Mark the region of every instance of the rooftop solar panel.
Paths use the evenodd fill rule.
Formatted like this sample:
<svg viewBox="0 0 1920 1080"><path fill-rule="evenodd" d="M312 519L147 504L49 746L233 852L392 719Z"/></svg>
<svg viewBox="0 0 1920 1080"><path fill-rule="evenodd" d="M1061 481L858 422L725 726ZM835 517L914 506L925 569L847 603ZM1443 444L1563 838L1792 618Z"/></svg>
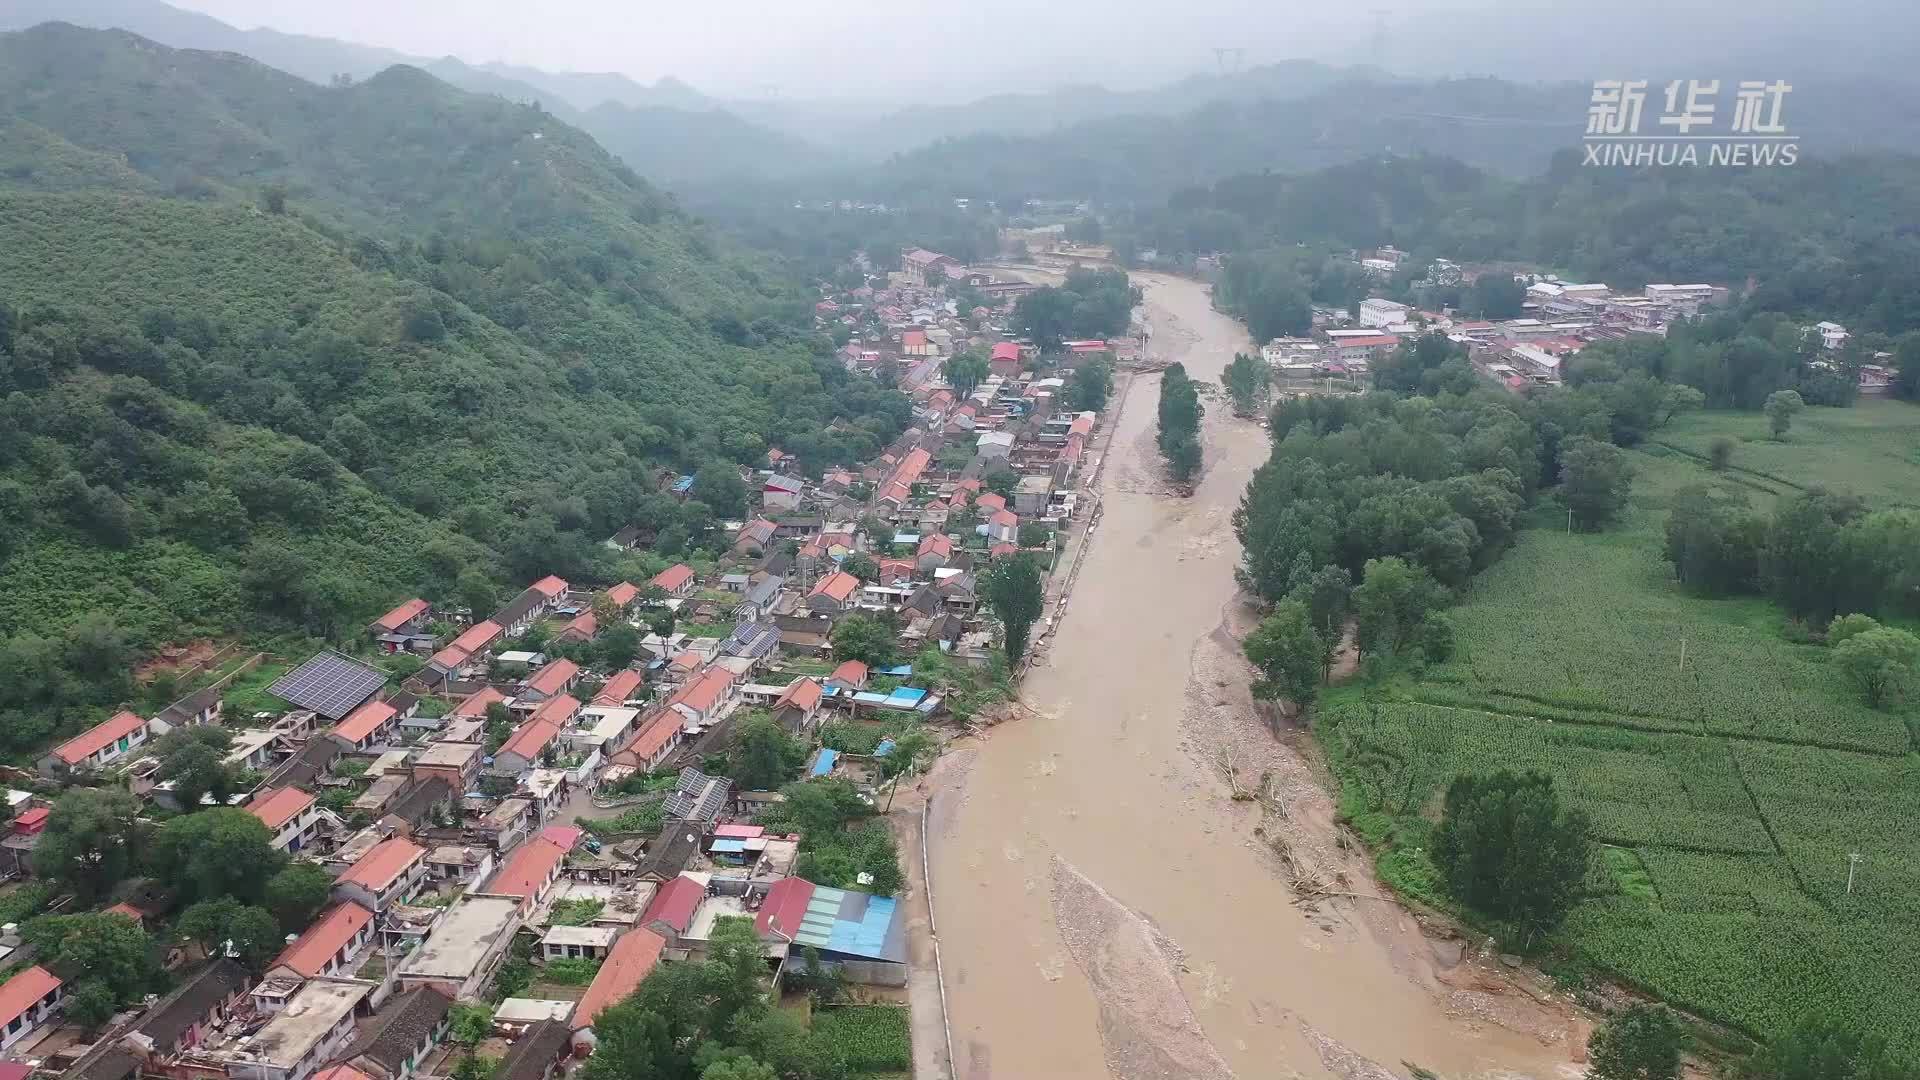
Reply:
<svg viewBox="0 0 1920 1080"><path fill-rule="evenodd" d="M319 653L269 686L269 693L297 707L310 710L329 720L338 721L369 699L386 681L385 673L347 656L330 650Z"/></svg>

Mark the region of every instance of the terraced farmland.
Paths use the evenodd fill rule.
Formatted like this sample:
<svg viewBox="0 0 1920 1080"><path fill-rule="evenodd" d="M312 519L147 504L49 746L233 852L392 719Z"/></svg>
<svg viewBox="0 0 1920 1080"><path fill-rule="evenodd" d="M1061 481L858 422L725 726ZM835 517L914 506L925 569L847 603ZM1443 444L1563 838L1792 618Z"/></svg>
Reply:
<svg viewBox="0 0 1920 1080"><path fill-rule="evenodd" d="M1433 879L1421 852L1440 793L1454 774L1534 767L1556 775L1565 794L1592 815L1600 839L1614 847L1564 930L1564 942L1586 960L1691 1010L1760 1035L1784 1029L1813 1009L1829 1009L1920 1053L1920 859L1920 759L1915 740L1920 714L1869 710L1826 662L1825 648L1789 642L1780 613L1761 601L1702 601L1677 589L1660 554L1667 501L1681 486L1705 481L1742 490L1758 504L1842 470L1823 454L1853 454L1853 468L1875 470L1872 484L1853 485L1879 504L1920 499L1920 463L1899 457L1920 444L1920 410L1875 404L1855 415L1813 411L1824 450L1807 460L1762 461L1777 478L1710 473L1698 461L1658 447L1633 455L1640 474L1630 519L1602 534L1569 534L1542 518L1453 611L1460 649L1454 661L1369 702L1357 686L1331 692L1316 725L1342 786L1342 807L1367 835L1386 839L1382 873L1403 888L1427 893ZM1676 445L1701 446L1732 421L1708 417L1675 436ZM1853 893L1847 894L1848 853L1861 855Z"/></svg>

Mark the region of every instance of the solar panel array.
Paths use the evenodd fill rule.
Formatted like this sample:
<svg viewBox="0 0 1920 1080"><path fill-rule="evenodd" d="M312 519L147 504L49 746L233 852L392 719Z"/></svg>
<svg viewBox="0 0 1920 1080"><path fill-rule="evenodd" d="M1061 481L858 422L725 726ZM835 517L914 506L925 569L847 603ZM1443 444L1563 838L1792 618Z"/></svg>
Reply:
<svg viewBox="0 0 1920 1080"><path fill-rule="evenodd" d="M269 693L297 707L307 709L330 720L339 721L367 700L386 683L386 675L377 669L331 650L319 653L269 686Z"/></svg>
<svg viewBox="0 0 1920 1080"><path fill-rule="evenodd" d="M675 790L668 796L663 805L663 813L666 819L705 822L715 821L724 808L730 793L731 783L724 779L711 778L696 768L688 767L681 771Z"/></svg>

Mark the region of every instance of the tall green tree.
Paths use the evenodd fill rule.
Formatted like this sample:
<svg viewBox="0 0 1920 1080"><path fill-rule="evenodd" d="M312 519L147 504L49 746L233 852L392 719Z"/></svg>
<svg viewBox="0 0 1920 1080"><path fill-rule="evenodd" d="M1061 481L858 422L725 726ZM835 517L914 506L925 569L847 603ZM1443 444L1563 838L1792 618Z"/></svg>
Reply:
<svg viewBox="0 0 1920 1080"><path fill-rule="evenodd" d="M283 942L279 924L270 911L261 907L244 905L228 896L197 902L182 912L175 925L175 932L197 943L210 955L220 955L223 950L230 949L243 964L256 971L261 971L282 950Z"/></svg>
<svg viewBox="0 0 1920 1080"><path fill-rule="evenodd" d="M1303 579L1296 573L1287 598L1305 604L1312 627L1321 644L1323 681L1329 676L1333 660L1345 635L1346 620L1351 609L1352 577L1342 566L1326 565Z"/></svg>
<svg viewBox="0 0 1920 1080"><path fill-rule="evenodd" d="M1769 394L1764 403L1763 410L1768 420L1772 437L1777 440L1784 439L1791 426L1794 416L1805 409L1805 403L1798 392L1791 390L1780 390Z"/></svg>
<svg viewBox="0 0 1920 1080"><path fill-rule="evenodd" d="M1905 630L1881 626L1850 634L1832 647L1833 662L1861 692L1869 706L1880 708L1904 697L1920 672L1920 638Z"/></svg>
<svg viewBox="0 0 1920 1080"><path fill-rule="evenodd" d="M185 813L200 810L202 797L211 795L215 805L222 805L240 787L240 770L225 760L232 741L230 732L216 725L201 725L176 729L155 742L153 752L161 764L154 777L161 782L172 782L175 801Z"/></svg>
<svg viewBox="0 0 1920 1080"><path fill-rule="evenodd" d="M835 624L830 635L835 661L858 660L872 668L891 666L897 653L897 628L884 619L872 615L857 614L844 617Z"/></svg>
<svg viewBox="0 0 1920 1080"><path fill-rule="evenodd" d="M968 397L990 375L990 364L988 358L976 351L969 350L951 356L943 362L942 371L947 381L953 388L956 395L962 398Z"/></svg>
<svg viewBox="0 0 1920 1080"><path fill-rule="evenodd" d="M1562 453L1562 495L1572 513L1573 520L1584 529L1600 528L1611 521L1625 508L1635 470L1618 447L1594 439L1578 438L1566 444Z"/></svg>
<svg viewBox="0 0 1920 1080"><path fill-rule="evenodd" d="M1425 570L1392 556L1367 561L1361 583L1351 593L1358 649L1366 655L1390 655L1400 653L1417 641L1421 623L1444 601L1445 593Z"/></svg>
<svg viewBox="0 0 1920 1080"><path fill-rule="evenodd" d="M1197 388L1181 364L1175 363L1162 373L1158 411L1157 443L1175 480L1184 482L1197 473L1201 462L1199 435L1202 410Z"/></svg>
<svg viewBox="0 0 1920 1080"><path fill-rule="evenodd" d="M1574 904L1591 859L1591 825L1585 813L1563 807L1551 776L1537 772L1515 773L1504 769L1489 776L1457 776L1447 788L1440 822L1433 835L1431 853L1449 893L1469 907L1509 925L1523 947L1558 925Z"/></svg>
<svg viewBox="0 0 1920 1080"><path fill-rule="evenodd" d="M133 872L142 843L143 828L138 821L139 803L130 793L117 789L74 789L57 799L34 851L35 871L74 892L84 902L105 895L112 886Z"/></svg>
<svg viewBox="0 0 1920 1080"><path fill-rule="evenodd" d="M22 937L34 947L42 963L66 983L70 997L79 997L80 1013L74 1014L74 1001L68 1001L68 1018L88 1028L98 1028L120 1008L139 1001L147 992L159 988L162 977L150 936L132 920L121 915L93 914L40 916L22 926Z"/></svg>
<svg viewBox="0 0 1920 1080"><path fill-rule="evenodd" d="M272 847L272 834L257 816L244 809L221 807L170 820L156 834L149 857L156 874L169 882L185 900L231 897L250 905L264 899L269 881L286 865L286 856Z"/></svg>
<svg viewBox="0 0 1920 1080"><path fill-rule="evenodd" d="M1517 318L1522 314L1526 290L1510 273L1482 273L1474 280L1468 305L1481 319L1498 320Z"/></svg>
<svg viewBox="0 0 1920 1080"><path fill-rule="evenodd" d="M1246 640L1243 647L1248 658L1261 674L1254 686L1255 697L1284 698L1304 707L1312 702L1322 677L1326 652L1324 643L1312 624L1312 616L1305 604L1295 600L1286 600L1277 605Z"/></svg>
<svg viewBox="0 0 1920 1080"><path fill-rule="evenodd" d="M1256 355L1237 353L1234 358L1223 371L1222 382L1227 392L1236 416L1247 417L1255 414L1266 395L1271 372L1263 359Z"/></svg>
<svg viewBox="0 0 1920 1080"><path fill-rule="evenodd" d="M1006 656L1015 662L1025 655L1032 626L1044 612L1044 580L1038 563L1030 553L1021 552L995 561L978 577L979 594L989 609L1003 625Z"/></svg>
<svg viewBox="0 0 1920 1080"><path fill-rule="evenodd" d="M295 860L266 880L264 903L276 918L284 933L297 933L305 929L328 900L333 880L332 875L316 863Z"/></svg>
<svg viewBox="0 0 1920 1080"><path fill-rule="evenodd" d="M806 745L787 734L777 721L766 715L754 715L739 725L734 744L728 753L729 775L744 790L773 790L790 780L806 758Z"/></svg>
<svg viewBox="0 0 1920 1080"><path fill-rule="evenodd" d="M1105 409L1113 387L1112 366L1105 358L1081 361L1075 368L1066 388L1065 399L1068 408L1078 411L1100 411Z"/></svg>
<svg viewBox="0 0 1920 1080"><path fill-rule="evenodd" d="M1920 1066L1898 1059L1889 1049L1885 1038L1877 1033L1864 1032L1823 1011L1815 1011L1790 1030L1757 1049L1738 1069L1739 1080L1915 1080L1920 1077Z"/></svg>
<svg viewBox="0 0 1920 1080"><path fill-rule="evenodd" d="M1589 1044L1590 1067L1587 1074L1593 1080L1678 1080L1681 1074L1683 1048L1686 1042L1685 1030L1671 1012L1662 1005L1634 1005L1605 1023L1594 1034Z"/></svg>

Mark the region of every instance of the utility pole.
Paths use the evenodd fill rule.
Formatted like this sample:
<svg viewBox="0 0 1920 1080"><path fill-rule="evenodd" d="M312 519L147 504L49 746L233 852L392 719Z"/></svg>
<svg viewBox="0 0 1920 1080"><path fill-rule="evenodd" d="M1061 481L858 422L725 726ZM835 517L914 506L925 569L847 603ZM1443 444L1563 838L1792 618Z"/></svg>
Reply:
<svg viewBox="0 0 1920 1080"><path fill-rule="evenodd" d="M1684 671L1686 655L1686 639L1682 637L1680 649L1679 674L1684 675Z"/></svg>
<svg viewBox="0 0 1920 1080"><path fill-rule="evenodd" d="M1862 857L1859 853L1850 853L1847 857L1849 861L1849 869L1846 890L1848 896L1852 895L1856 871Z"/></svg>
<svg viewBox="0 0 1920 1080"><path fill-rule="evenodd" d="M1568 513L1568 517L1567 521L1566 534L1570 537L1571 530L1571 526L1573 522L1573 509L1569 506Z"/></svg>

